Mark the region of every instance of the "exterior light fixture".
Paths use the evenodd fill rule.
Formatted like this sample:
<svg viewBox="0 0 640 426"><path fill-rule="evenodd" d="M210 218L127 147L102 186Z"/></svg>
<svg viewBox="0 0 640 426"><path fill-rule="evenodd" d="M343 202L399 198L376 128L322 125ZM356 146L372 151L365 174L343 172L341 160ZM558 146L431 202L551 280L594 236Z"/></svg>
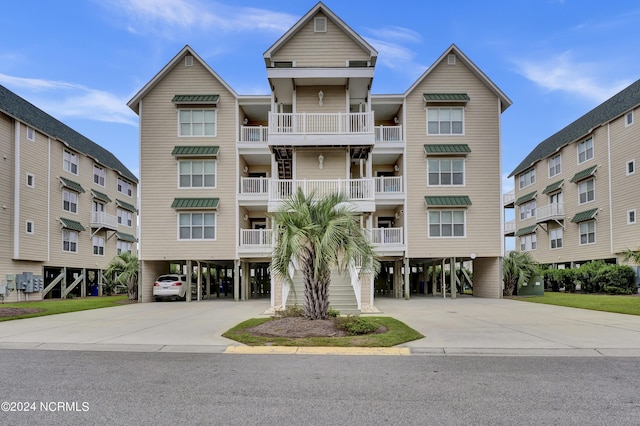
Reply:
<svg viewBox="0 0 640 426"><path fill-rule="evenodd" d="M321 153L318 157L319 169L323 169L324 165L324 157Z"/></svg>
<svg viewBox="0 0 640 426"><path fill-rule="evenodd" d="M324 93L321 89L318 93L319 103L320 106L323 106L323 103Z"/></svg>

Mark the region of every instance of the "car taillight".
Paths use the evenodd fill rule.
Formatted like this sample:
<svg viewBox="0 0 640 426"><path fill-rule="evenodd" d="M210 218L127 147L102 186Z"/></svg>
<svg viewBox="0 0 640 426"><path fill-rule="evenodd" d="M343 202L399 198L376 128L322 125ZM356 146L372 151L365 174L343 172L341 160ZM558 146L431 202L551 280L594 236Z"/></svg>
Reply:
<svg viewBox="0 0 640 426"><path fill-rule="evenodd" d="M156 282L155 281L154 286L159 286L159 284L160 283Z"/></svg>
<svg viewBox="0 0 640 426"><path fill-rule="evenodd" d="M176 286L181 286L182 284L182 282L175 282L171 285Z"/></svg>

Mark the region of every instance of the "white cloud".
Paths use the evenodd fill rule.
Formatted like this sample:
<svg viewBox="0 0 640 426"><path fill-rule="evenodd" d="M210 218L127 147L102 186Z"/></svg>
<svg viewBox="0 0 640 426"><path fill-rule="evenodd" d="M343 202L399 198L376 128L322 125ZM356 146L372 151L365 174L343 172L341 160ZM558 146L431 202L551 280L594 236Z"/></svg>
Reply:
<svg viewBox="0 0 640 426"><path fill-rule="evenodd" d="M137 126L138 122L136 116L126 105L127 99L123 97L119 97L111 93L86 87L78 84L49 80L16 77L0 73L0 82L11 90L18 88L33 95L29 101L47 113L60 119L65 118L80 118L98 121L118 123ZM26 99L28 96L20 95Z"/></svg>
<svg viewBox="0 0 640 426"><path fill-rule="evenodd" d="M379 28L373 29L369 28L368 31L376 37L380 39L401 41L408 42L419 43L422 39L421 34L417 32L403 27L392 26L390 27Z"/></svg>
<svg viewBox="0 0 640 426"><path fill-rule="evenodd" d="M378 52L378 63L391 69L405 74L409 77L414 80L425 71L426 67L420 64L415 61L415 52L407 48L395 43L374 39L367 40Z"/></svg>
<svg viewBox="0 0 640 426"><path fill-rule="evenodd" d="M545 60L538 61L527 59L516 62L519 73L536 84L551 92L558 91L570 93L597 102L602 102L632 83L626 80L616 81L610 76L606 75L606 70L601 65L591 62L581 62L573 59L572 53L568 51Z"/></svg>

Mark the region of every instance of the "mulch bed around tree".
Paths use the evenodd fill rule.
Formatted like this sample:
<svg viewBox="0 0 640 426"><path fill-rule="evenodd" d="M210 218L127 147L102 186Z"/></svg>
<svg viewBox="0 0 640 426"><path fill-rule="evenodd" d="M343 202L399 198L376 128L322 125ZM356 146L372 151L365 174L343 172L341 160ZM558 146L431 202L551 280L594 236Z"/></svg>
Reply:
<svg viewBox="0 0 640 426"><path fill-rule="evenodd" d="M283 318L275 319L247 329L245 331L257 336L272 337L297 338L314 337L342 337L349 336L347 332L338 328L336 318L331 318L324 320L312 320L302 317L285 317ZM383 333L388 331L387 328L382 326L374 333Z"/></svg>

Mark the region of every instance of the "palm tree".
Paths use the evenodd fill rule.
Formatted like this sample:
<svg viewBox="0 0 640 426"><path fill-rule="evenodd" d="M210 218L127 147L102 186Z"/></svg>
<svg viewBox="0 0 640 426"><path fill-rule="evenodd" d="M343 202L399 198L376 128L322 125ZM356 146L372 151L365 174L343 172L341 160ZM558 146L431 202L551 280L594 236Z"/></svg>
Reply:
<svg viewBox="0 0 640 426"><path fill-rule="evenodd" d="M110 278L114 277L115 282L127 286L129 300L137 300L139 262L137 256L134 255L127 251L123 251L111 260L105 271L105 275Z"/></svg>
<svg viewBox="0 0 640 426"><path fill-rule="evenodd" d="M539 267L528 252L511 251L503 260L503 279L504 285L503 296L512 296L514 291L522 284L528 282L531 278L537 272Z"/></svg>
<svg viewBox="0 0 640 426"><path fill-rule="evenodd" d="M625 261L629 261L634 264L636 265L640 265L640 249L635 250L627 249L624 252L624 259Z"/></svg>
<svg viewBox="0 0 640 426"><path fill-rule="evenodd" d="M292 284L289 269L296 264L302 272L304 287L304 316L312 320L328 318L329 302L329 287L332 269L336 269L339 273L343 273L354 263L362 266L361 273L376 273L379 268L379 263L375 256L370 240L360 225L360 216L349 202L345 195L335 194L324 197L318 197L314 194L307 195L300 189L283 203L281 210L272 215L275 223L276 244L272 255L271 270L275 277Z"/></svg>

